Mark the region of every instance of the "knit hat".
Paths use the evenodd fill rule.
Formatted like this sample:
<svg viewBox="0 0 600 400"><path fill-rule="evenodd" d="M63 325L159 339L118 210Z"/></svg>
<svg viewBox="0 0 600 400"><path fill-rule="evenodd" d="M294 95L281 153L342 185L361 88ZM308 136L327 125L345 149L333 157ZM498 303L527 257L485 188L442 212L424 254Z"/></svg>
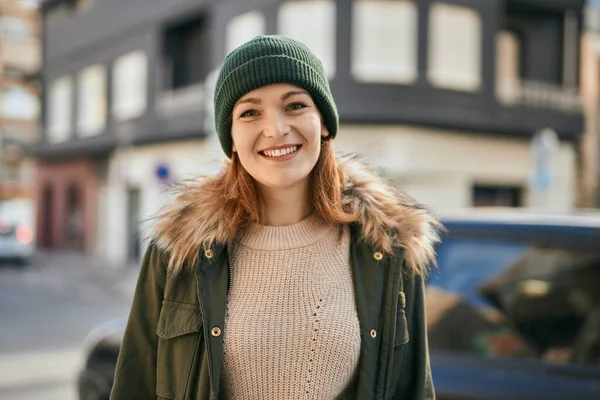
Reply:
<svg viewBox="0 0 600 400"><path fill-rule="evenodd" d="M237 101L248 92L267 85L278 83L289 83L302 88L309 93L322 115L323 121L329 132L329 138L334 138L337 132L339 119L337 110L322 63L307 46L290 38L274 35L258 36L234 50L225 58L216 83L214 98L214 109L216 130L222 147L226 155L230 158L232 152L231 119L233 108Z"/></svg>

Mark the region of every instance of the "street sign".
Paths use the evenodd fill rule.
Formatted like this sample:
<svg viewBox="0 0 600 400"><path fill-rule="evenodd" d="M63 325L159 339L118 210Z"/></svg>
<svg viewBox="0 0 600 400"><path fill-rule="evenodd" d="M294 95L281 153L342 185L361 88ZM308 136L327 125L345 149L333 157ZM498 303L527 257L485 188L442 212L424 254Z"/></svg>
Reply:
<svg viewBox="0 0 600 400"><path fill-rule="evenodd" d="M155 172L156 176L160 181L165 182L169 180L170 178L170 170L168 165L164 164L160 163L162 164L157 165Z"/></svg>
<svg viewBox="0 0 600 400"><path fill-rule="evenodd" d="M548 198L554 179L555 158L559 145L559 139L557 133L552 129L547 128L537 131L534 135L531 142L531 148L533 159L533 165L531 175L531 186L534 205L542 207L548 204Z"/></svg>

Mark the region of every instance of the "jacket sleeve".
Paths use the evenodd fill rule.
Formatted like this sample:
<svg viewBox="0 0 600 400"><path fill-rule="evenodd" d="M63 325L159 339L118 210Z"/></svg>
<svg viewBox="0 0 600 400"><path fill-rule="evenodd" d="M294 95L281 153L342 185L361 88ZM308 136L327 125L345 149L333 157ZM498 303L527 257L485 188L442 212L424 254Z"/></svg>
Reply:
<svg viewBox="0 0 600 400"><path fill-rule="evenodd" d="M161 251L154 244L150 244L145 254L141 267L127 324L119 354L110 400L147 400L156 398L156 366L157 340L156 329L162 304L166 275L166 268Z"/></svg>
<svg viewBox="0 0 600 400"><path fill-rule="evenodd" d="M435 393L430 364L427 332L425 294L425 287L423 277L419 275L411 277L405 280L405 290L407 301L409 336L410 340L403 356L401 370L403 375L408 374L404 379L399 379L393 400L435 400Z"/></svg>

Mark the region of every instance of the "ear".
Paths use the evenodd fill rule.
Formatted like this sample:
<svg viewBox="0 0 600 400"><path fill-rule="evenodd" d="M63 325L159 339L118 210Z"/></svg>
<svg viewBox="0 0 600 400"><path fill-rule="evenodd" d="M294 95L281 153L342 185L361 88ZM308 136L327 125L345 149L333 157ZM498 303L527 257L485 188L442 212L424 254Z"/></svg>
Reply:
<svg viewBox="0 0 600 400"><path fill-rule="evenodd" d="M232 152L237 152L236 148L235 143L232 143Z"/></svg>
<svg viewBox="0 0 600 400"><path fill-rule="evenodd" d="M329 136L329 132L327 128L323 123L322 125L321 136L324 138Z"/></svg>

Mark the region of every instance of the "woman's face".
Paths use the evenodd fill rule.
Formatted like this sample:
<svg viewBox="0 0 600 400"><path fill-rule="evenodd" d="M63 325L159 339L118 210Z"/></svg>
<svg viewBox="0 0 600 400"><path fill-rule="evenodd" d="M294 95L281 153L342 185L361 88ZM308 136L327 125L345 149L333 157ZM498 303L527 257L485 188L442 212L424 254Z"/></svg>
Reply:
<svg viewBox="0 0 600 400"><path fill-rule="evenodd" d="M321 138L328 136L328 131L321 121L321 115L311 97L305 90L290 84L272 84L252 91L243 96L234 106L232 114L232 127L233 149L237 154L244 169L262 186L272 189L286 188L307 183L309 175L319 159Z"/></svg>

